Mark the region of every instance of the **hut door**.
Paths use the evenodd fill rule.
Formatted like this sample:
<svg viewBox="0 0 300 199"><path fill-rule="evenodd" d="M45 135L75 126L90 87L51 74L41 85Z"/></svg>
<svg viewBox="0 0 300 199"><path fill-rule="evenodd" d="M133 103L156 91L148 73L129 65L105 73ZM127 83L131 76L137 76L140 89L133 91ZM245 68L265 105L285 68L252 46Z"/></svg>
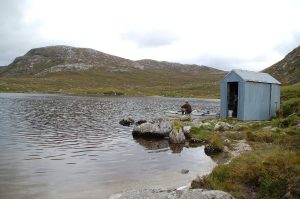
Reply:
<svg viewBox="0 0 300 199"><path fill-rule="evenodd" d="M228 103L228 108L227 106L228 113L227 113L229 117L231 116L230 114L232 113L232 117L237 118L238 108L238 82L228 82L228 91L227 95L228 99L227 101Z"/></svg>

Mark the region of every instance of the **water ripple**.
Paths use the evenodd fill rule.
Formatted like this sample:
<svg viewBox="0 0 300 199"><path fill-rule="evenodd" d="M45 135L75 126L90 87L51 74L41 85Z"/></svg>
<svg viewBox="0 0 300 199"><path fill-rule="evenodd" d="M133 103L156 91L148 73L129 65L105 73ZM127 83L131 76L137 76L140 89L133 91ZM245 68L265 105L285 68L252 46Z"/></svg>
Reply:
<svg viewBox="0 0 300 199"><path fill-rule="evenodd" d="M105 191L105 189L120 191L125 186L130 187L156 185L160 183L181 183L183 179L187 180L196 175L196 172L205 173L204 168L211 168L215 166L212 160L204 154L203 149L196 148L192 149L170 145L167 140L157 141L153 140L133 139L131 135L132 127L121 127L118 122L125 117L130 115L135 119L147 119L161 116L165 111L178 109L185 99L150 97L92 97L37 94L0 94L0 178L1 186L0 190L3 198L32 198L33 195L26 195L26 193L43 193L46 199L47 194L55 198L64 198L62 194L53 196L50 194L69 192L75 196L80 187L95 191ZM219 103L214 101L205 101L197 99L190 99L191 103L195 109L209 109L214 113L219 107ZM186 175L173 175L188 165L190 172Z"/></svg>

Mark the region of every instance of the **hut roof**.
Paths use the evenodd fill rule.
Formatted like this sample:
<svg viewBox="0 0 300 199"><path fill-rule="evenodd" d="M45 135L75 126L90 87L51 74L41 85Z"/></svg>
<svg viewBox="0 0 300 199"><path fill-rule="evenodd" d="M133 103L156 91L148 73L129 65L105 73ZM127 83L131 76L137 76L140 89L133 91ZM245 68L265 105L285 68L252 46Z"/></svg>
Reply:
<svg viewBox="0 0 300 199"><path fill-rule="evenodd" d="M238 70L236 69L231 71L237 74L237 75L245 81L256 82L268 83L277 84L281 84L281 83L270 75L266 73L256 72L244 70Z"/></svg>

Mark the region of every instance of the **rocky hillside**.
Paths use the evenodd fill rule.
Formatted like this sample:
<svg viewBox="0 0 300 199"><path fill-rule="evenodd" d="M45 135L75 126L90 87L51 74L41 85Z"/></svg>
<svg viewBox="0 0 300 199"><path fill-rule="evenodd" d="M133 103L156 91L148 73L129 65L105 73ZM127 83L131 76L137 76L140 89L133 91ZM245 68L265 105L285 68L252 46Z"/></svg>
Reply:
<svg viewBox="0 0 300 199"><path fill-rule="evenodd" d="M178 70L178 72L201 72L222 73L222 71L207 67L194 65L185 65L176 63L164 62L160 62L152 60L146 60L134 61L103 53L92 49L84 48L76 48L68 46L52 46L48 47L38 48L31 50L23 56L16 58L7 68L2 71L1 76L11 77L22 76L39 76L54 72L69 71L79 71L100 69L107 72L114 72L119 71L124 72L136 69L149 69Z"/></svg>
<svg viewBox="0 0 300 199"><path fill-rule="evenodd" d="M53 72L70 71L77 71L93 69L99 68L110 71L121 70L126 71L132 68L144 68L141 65L133 61L115 56L103 53L92 49L84 48L76 48L68 46L52 46L46 47L33 49L28 52L24 56L18 57L10 64L4 72L2 72L2 76L12 76L35 75L41 75Z"/></svg>
<svg viewBox="0 0 300 199"><path fill-rule="evenodd" d="M290 84L294 84L300 82L300 45L288 54L280 61L262 71L270 74L277 79L283 84L289 85Z"/></svg>
<svg viewBox="0 0 300 199"><path fill-rule="evenodd" d="M0 71L0 92L38 92L57 93L80 94L109 94L132 95L188 96L193 97L218 97L219 82L227 72L204 66L179 64L180 63L162 62L151 60L143 60L135 61L103 53L95 50L84 48L77 48L66 46L49 46L51 47L37 48L31 50L23 56L17 58L9 65Z"/></svg>

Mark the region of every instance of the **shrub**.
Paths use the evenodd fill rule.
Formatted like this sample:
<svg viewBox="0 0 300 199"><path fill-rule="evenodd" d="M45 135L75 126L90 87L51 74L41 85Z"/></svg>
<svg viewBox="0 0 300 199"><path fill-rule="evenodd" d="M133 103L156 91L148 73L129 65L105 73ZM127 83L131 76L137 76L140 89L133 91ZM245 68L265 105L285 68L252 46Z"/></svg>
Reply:
<svg viewBox="0 0 300 199"><path fill-rule="evenodd" d="M247 194L249 190L257 194L261 198L282 198L288 191L289 183L296 181L294 180L300 173L300 159L299 154L278 148L274 149L262 150L246 153L237 158L232 160L229 164L217 166L213 171L213 172L204 179L204 188L213 189L218 189L229 192L237 198L248 198Z"/></svg>
<svg viewBox="0 0 300 199"><path fill-rule="evenodd" d="M268 130L261 130L259 131L249 131L246 133L247 137L247 140L250 141L260 142L271 143L275 142L278 143L287 138L286 137L284 134L283 134L279 132L275 132Z"/></svg>
<svg viewBox="0 0 300 199"><path fill-rule="evenodd" d="M279 127L284 128L288 128L286 127L297 125L300 121L300 117L298 117L298 116L294 114L284 118L277 118L272 120L273 125Z"/></svg>
<svg viewBox="0 0 300 199"><path fill-rule="evenodd" d="M191 136L194 138L199 139L197 140L208 141L209 139L209 132L203 128L201 127L192 127L190 131Z"/></svg>
<svg viewBox="0 0 300 199"><path fill-rule="evenodd" d="M237 133L228 133L224 136L232 140L241 140L245 139L246 135L245 137L245 133L239 132L235 132Z"/></svg>
<svg viewBox="0 0 300 199"><path fill-rule="evenodd" d="M281 108L277 110L277 115L280 117L286 117L292 114L294 114L298 116L300 116L300 98L292 98L282 103Z"/></svg>
<svg viewBox="0 0 300 199"><path fill-rule="evenodd" d="M293 98L300 98L300 84L298 83L299 84L289 85L291 86L286 86L282 87L281 97L281 101L285 101L290 99Z"/></svg>
<svg viewBox="0 0 300 199"><path fill-rule="evenodd" d="M224 146L224 142L223 141L220 137L220 136L213 134L209 136L209 140L210 144L216 148L220 149L222 151Z"/></svg>
<svg viewBox="0 0 300 199"><path fill-rule="evenodd" d="M177 129L178 130L183 128L184 124L182 121L176 120L173 122L173 128Z"/></svg>

